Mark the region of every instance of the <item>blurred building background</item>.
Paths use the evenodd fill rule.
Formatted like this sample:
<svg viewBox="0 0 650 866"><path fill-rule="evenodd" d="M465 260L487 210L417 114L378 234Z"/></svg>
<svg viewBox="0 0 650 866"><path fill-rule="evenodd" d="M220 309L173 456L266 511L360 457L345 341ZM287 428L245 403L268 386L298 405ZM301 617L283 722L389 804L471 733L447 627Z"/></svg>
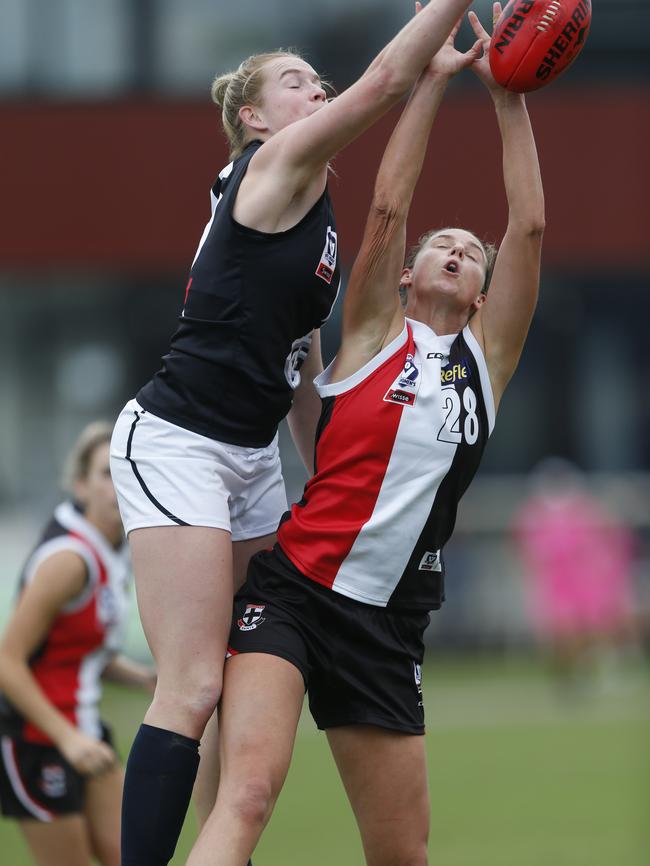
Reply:
<svg viewBox="0 0 650 866"><path fill-rule="evenodd" d="M252 0L0 0L0 120L2 229L0 233L0 387L0 619L13 589L17 570L41 521L56 501L60 460L82 425L98 416L110 419L156 369L172 333L194 251L209 212L208 189L228 156L216 111L209 98L210 79L255 51L294 44L340 90L350 84L411 13L407 0L333 0L321 5ZM523 597L522 566L511 545L512 518L527 494L531 469L550 453L572 460L587 473L587 485L639 538L633 570L640 613L646 604L650 531L650 348L644 316L650 282L650 55L647 50L650 10L647 0L596 0L592 30L582 56L561 81L527 99L539 146L546 193L547 223L540 303L520 367L504 399L497 428L478 477L461 508L457 533L448 555L448 606L436 620L431 639L452 646L524 646L533 639ZM410 222L410 241L430 227L460 223L495 241L504 230L506 214L497 130L488 96L468 71L454 81L439 118ZM359 241L376 168L395 113L337 157L332 183L345 265L349 266ZM284 461L290 496L298 495L305 477L285 434ZM324 335L328 358L337 345L336 316ZM479 0L473 5L485 22L493 4ZM459 42L471 44L465 24Z"/></svg>

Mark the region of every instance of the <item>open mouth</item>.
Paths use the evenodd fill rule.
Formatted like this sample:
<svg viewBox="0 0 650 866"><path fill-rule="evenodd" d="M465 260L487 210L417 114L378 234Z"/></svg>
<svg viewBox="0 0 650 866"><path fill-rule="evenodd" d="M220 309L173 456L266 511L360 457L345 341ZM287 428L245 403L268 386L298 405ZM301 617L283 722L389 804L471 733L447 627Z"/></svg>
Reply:
<svg viewBox="0 0 650 866"><path fill-rule="evenodd" d="M458 265L455 261L451 261L446 264L444 269L449 273L454 274L459 273L459 269Z"/></svg>

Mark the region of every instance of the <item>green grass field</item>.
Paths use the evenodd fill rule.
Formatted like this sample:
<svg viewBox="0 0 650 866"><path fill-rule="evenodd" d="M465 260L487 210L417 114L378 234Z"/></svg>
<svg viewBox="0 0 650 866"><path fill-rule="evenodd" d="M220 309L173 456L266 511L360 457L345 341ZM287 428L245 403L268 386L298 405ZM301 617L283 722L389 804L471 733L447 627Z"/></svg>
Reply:
<svg viewBox="0 0 650 866"><path fill-rule="evenodd" d="M430 655L426 665L425 692L428 727L427 736L432 807L430 864L444 866L649 866L650 857L650 679L640 668L612 674L594 692L561 701L539 666L529 661L433 661ZM316 731L308 715L303 716L292 768L270 825L255 855L255 866L323 866L363 864L363 858L355 826L323 735ZM140 694L113 688L107 689L105 715L115 726L120 750L124 756L147 703ZM0 821L0 866L27 866L30 862L19 833L9 821ZM192 842L195 822L188 817L172 866L181 866Z"/></svg>

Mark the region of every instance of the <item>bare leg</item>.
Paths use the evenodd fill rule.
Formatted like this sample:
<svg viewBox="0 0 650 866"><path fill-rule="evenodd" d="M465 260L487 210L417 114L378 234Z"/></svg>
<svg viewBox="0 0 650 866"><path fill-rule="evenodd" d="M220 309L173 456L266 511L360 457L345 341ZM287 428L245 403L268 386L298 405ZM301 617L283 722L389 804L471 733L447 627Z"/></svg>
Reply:
<svg viewBox="0 0 650 866"><path fill-rule="evenodd" d="M22 820L19 824L33 856L36 866L91 866L91 851L84 818L78 814L61 817L47 823L34 820Z"/></svg>
<svg viewBox="0 0 650 866"><path fill-rule="evenodd" d="M115 767L99 776L88 779L86 783L84 811L93 854L102 866L120 866L120 828L121 806L124 772L121 767Z"/></svg>
<svg viewBox="0 0 650 866"><path fill-rule="evenodd" d="M429 823L429 805L424 737L404 734L369 726L348 726L327 730L328 740L359 827L368 866L426 866Z"/></svg>
<svg viewBox="0 0 650 866"><path fill-rule="evenodd" d="M216 800L219 778L218 712L215 712L209 722L201 739L200 753L201 758L193 795L199 827L202 828L212 810ZM275 534L233 543L233 567L235 592L244 584L250 558L258 551L272 547L276 539Z"/></svg>
<svg viewBox="0 0 650 866"><path fill-rule="evenodd" d="M135 573L138 604L145 634L157 665L158 677L154 698L144 720L147 724L199 739L219 697L223 662L232 609L232 556L230 534L222 529L177 526L145 528L132 531L129 536Z"/></svg>
<svg viewBox="0 0 650 866"><path fill-rule="evenodd" d="M122 812L122 866L165 866L172 857L190 800L199 762L198 742L219 698L232 606L232 545L229 533L218 528L176 526L137 529L131 532L129 538L131 546L140 614L146 636L157 664L158 676L154 699L136 736L127 762Z"/></svg>
<svg viewBox="0 0 650 866"><path fill-rule="evenodd" d="M243 866L251 854L269 818L284 781L289 764L304 695L304 685L301 673L287 661L271 655L252 653L239 655L227 661L221 708L221 730L220 735L221 777L216 804L201 832L187 862L187 866Z"/></svg>

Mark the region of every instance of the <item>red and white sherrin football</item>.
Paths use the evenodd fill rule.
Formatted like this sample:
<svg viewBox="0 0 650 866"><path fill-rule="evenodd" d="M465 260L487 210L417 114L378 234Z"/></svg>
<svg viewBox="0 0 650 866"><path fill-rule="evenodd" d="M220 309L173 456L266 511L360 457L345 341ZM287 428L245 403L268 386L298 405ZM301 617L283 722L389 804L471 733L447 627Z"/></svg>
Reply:
<svg viewBox="0 0 650 866"><path fill-rule="evenodd" d="M496 81L508 90L519 92L529 92L545 86L562 74L577 57L585 43L591 22L592 7L591 0L511 0L504 9L495 26L489 49L489 60L492 73Z"/></svg>

